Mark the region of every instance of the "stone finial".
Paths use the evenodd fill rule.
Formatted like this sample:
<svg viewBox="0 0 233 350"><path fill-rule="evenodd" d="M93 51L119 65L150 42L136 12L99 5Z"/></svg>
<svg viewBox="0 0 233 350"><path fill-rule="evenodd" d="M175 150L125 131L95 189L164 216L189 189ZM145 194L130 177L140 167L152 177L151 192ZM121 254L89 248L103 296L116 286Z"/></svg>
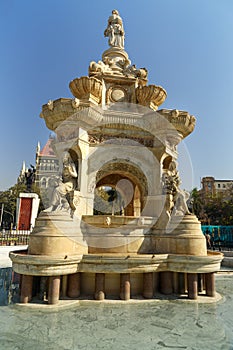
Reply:
<svg viewBox="0 0 233 350"><path fill-rule="evenodd" d="M108 25L104 32L104 36L109 38L108 42L110 47L117 47L121 49L124 49L124 32L123 23L118 11L117 10L113 10L111 15L108 20Z"/></svg>

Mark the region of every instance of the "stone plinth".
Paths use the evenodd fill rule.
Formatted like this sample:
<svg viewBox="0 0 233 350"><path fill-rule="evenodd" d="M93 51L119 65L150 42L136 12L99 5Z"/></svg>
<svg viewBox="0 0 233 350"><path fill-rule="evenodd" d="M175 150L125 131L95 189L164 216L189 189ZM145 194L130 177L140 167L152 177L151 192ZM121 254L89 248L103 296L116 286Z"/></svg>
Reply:
<svg viewBox="0 0 233 350"><path fill-rule="evenodd" d="M186 215L183 217L176 216L171 219L169 226L167 226L166 231L162 229L156 229L152 230L152 235L150 238L152 242L153 251L157 254L158 253L184 254L188 255L207 256L206 241L201 229L201 225L195 215Z"/></svg>
<svg viewBox="0 0 233 350"><path fill-rule="evenodd" d="M83 239L81 231L79 228L80 224L78 219L72 219L68 212L57 211L49 213L45 212L41 212L37 220L36 225L33 231L30 236L29 248L28 250L29 254L36 255L61 256L65 257L65 256L70 254L74 255L87 253L87 246Z"/></svg>

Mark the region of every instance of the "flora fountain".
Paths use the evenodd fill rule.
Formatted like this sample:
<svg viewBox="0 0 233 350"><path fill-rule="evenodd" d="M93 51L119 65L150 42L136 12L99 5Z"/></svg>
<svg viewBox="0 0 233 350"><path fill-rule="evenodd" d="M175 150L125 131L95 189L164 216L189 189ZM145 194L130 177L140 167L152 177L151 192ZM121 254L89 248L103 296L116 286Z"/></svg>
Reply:
<svg viewBox="0 0 233 350"><path fill-rule="evenodd" d="M53 144L53 148L61 163L61 178L51 178L47 195L50 199L50 206L39 214L26 251L10 252L14 272L20 274L21 284L20 304L25 305L55 305L88 299L102 300L154 300L162 297L189 300L216 300L215 281L215 272L220 270L222 253L207 251L205 238L202 233L200 223L194 214L190 213L187 204L188 195L180 186L181 182L177 167L177 145L195 129L195 117L186 112L175 109L158 109L166 98L166 91L160 86L148 84L148 73L146 68L138 68L132 65L124 48L124 30L122 20L117 10L113 10L104 33L108 38L109 48L102 54L102 60L90 63L88 76L73 79L69 85L73 98L60 98L43 105L41 115L49 129L56 134Z"/></svg>

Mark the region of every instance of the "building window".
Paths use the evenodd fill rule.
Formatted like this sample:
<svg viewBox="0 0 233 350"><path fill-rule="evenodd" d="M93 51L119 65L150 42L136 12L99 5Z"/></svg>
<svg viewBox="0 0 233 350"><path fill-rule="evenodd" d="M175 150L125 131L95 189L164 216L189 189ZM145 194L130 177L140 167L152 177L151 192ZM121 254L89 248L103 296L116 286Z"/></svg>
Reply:
<svg viewBox="0 0 233 350"><path fill-rule="evenodd" d="M218 184L218 188L221 188L221 186L222 185Z"/></svg>

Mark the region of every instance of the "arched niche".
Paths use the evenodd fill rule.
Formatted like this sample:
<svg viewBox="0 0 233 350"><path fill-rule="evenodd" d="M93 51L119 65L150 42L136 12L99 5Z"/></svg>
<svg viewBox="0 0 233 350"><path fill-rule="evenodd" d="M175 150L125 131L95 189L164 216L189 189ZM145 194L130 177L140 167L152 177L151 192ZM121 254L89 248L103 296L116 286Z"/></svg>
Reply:
<svg viewBox="0 0 233 350"><path fill-rule="evenodd" d="M98 172L96 178L96 183L94 205L94 214L104 214L132 216L140 216L142 210L144 206L145 200L148 193L148 187L146 178L142 171L135 165L128 162L111 162L104 165Z"/></svg>
<svg viewBox="0 0 233 350"><path fill-rule="evenodd" d="M170 165L173 160L172 156L168 155L170 156L166 156L163 160L162 165L163 170L168 170Z"/></svg>
<svg viewBox="0 0 233 350"><path fill-rule="evenodd" d="M80 190L81 182L81 172L82 158L80 148L77 146L70 148L68 151L75 165L78 176L77 181L76 190Z"/></svg>

